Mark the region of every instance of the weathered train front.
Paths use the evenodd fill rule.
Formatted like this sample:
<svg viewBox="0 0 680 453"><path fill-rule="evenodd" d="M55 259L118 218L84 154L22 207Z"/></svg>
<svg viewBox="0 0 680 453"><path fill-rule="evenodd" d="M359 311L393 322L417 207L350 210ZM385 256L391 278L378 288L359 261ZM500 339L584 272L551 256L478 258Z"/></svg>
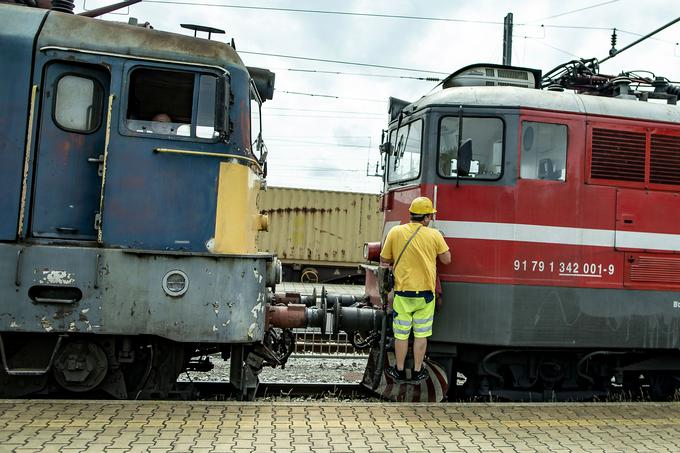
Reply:
<svg viewBox="0 0 680 453"><path fill-rule="evenodd" d="M74 392L101 390L117 397L162 396L168 393L180 371L210 366L197 358L214 351L232 359L232 382L245 393L253 390L257 362L251 354L265 338L265 305L269 288L277 278L277 263L272 255L255 253L255 233L266 226L266 220L256 212L255 201L262 182L261 164L252 148L250 115L273 90L273 74L261 70L259 91L236 52L227 44L39 9L0 5L0 46L3 52L0 91L0 272L0 395L11 396L62 389Z"/></svg>

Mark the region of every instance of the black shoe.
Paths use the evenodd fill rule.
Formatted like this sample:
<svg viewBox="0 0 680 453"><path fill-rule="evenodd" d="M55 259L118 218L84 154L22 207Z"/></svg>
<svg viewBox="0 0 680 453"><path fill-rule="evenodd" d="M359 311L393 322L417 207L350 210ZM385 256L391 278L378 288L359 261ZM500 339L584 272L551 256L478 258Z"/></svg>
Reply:
<svg viewBox="0 0 680 453"><path fill-rule="evenodd" d="M395 381L399 382L403 382L407 380L406 377L405 370L403 370L399 371L396 367L397 366L390 366L385 368L385 370L386 374L393 378Z"/></svg>
<svg viewBox="0 0 680 453"><path fill-rule="evenodd" d="M411 377L411 381L414 382L418 382L426 379L429 377L429 373L426 370L424 364L420 371L412 370Z"/></svg>

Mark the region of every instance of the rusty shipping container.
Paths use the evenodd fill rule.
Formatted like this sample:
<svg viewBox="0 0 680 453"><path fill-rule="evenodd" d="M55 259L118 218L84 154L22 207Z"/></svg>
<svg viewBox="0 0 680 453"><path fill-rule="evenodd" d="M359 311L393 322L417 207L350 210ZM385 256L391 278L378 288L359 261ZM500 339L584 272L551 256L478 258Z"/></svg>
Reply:
<svg viewBox="0 0 680 453"><path fill-rule="evenodd" d="M338 281L361 281L363 274L359 266L363 261L363 244L367 241L379 241L382 233L383 215L379 208L379 194L373 194L291 188L269 187L265 192L261 192L258 201L260 211L269 215L269 231L258 233L258 250L277 254L284 264L284 280L289 281L323 282Z"/></svg>

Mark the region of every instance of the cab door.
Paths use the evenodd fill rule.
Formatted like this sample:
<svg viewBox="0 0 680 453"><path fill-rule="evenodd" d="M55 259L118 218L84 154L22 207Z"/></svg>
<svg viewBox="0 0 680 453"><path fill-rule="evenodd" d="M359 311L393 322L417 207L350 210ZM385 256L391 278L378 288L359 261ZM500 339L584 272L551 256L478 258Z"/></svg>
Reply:
<svg viewBox="0 0 680 453"><path fill-rule="evenodd" d="M100 66L75 64L61 61L50 63L45 70L42 89L40 118L36 156L31 225L32 237L72 240L96 240L97 234L95 223L99 207L101 187L101 178L106 135L105 104L109 92L110 78L109 72Z"/></svg>
<svg viewBox="0 0 680 453"><path fill-rule="evenodd" d="M514 252L513 268L518 281L534 284L554 284L577 285L584 278L581 270L583 258L583 234L580 221L581 207L582 166L579 151L583 149L582 125L569 116L555 113L545 114L531 112L520 117L519 177L517 181L515 195L515 209L516 237L521 238Z"/></svg>

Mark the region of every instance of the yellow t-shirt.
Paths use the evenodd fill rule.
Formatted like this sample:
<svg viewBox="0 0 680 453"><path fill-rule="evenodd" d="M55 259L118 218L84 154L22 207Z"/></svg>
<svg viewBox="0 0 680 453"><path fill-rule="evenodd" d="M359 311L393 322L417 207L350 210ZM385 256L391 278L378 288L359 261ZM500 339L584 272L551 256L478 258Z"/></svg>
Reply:
<svg viewBox="0 0 680 453"><path fill-rule="evenodd" d="M406 248L395 270L395 291L435 291L436 271L436 261L437 255L447 252L449 248L440 232L432 228L422 227ZM387 260L396 261L409 238L421 224L413 222L393 227L388 233L381 251L381 257Z"/></svg>

